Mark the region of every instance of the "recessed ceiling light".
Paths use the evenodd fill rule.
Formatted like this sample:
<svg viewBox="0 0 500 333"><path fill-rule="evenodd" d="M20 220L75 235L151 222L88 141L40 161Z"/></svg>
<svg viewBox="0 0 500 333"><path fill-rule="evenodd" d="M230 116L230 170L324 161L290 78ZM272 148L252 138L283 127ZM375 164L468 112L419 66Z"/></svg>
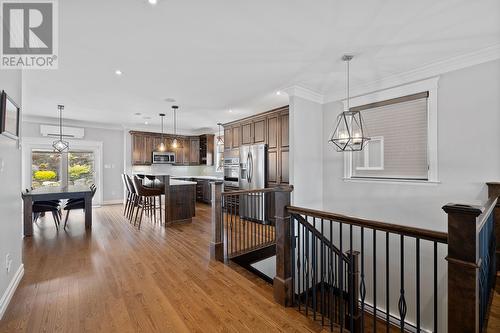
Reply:
<svg viewBox="0 0 500 333"><path fill-rule="evenodd" d="M115 69L115 74L119 76L121 76L123 74L121 70L117 69L116 71Z"/></svg>
<svg viewBox="0 0 500 333"><path fill-rule="evenodd" d="M149 124L148 121L145 121L144 124L147 125Z"/></svg>
<svg viewBox="0 0 500 333"><path fill-rule="evenodd" d="M234 111L231 109L229 109L229 113L232 113Z"/></svg>
<svg viewBox="0 0 500 333"><path fill-rule="evenodd" d="M280 96L281 94L282 96L282 92L278 90L276 93L276 95Z"/></svg>
<svg viewBox="0 0 500 333"><path fill-rule="evenodd" d="M173 98L165 98L165 101L170 103L174 103L176 100Z"/></svg>
<svg viewBox="0 0 500 333"><path fill-rule="evenodd" d="M136 116L139 116L143 114L139 112L138 112L133 114Z"/></svg>
<svg viewBox="0 0 500 333"><path fill-rule="evenodd" d="M157 4L157 0L148 0L148 2L152 5L156 5Z"/></svg>

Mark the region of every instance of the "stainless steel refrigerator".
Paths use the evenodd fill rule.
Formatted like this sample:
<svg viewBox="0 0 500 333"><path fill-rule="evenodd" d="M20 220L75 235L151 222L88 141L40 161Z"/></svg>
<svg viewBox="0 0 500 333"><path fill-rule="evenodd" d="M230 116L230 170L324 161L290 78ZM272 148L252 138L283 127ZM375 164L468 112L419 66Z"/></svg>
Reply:
<svg viewBox="0 0 500 333"><path fill-rule="evenodd" d="M267 158L267 146L264 144L259 144L255 145L246 145L240 146L240 167L239 190L247 190L262 189L266 187L266 176ZM242 195L240 198L239 212L241 217L250 220L262 223L266 223L266 199L264 194L260 193L261 194L252 194Z"/></svg>

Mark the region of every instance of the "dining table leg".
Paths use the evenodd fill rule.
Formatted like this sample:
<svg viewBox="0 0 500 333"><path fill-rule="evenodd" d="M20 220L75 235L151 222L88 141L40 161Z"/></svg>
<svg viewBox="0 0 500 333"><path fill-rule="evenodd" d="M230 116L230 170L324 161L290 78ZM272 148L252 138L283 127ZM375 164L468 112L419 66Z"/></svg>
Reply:
<svg viewBox="0 0 500 333"><path fill-rule="evenodd" d="M24 210L23 208L24 214L23 213L24 226L23 230L25 238L33 235L33 218L32 207L33 201L31 196L25 196L23 198Z"/></svg>
<svg viewBox="0 0 500 333"><path fill-rule="evenodd" d="M87 229L91 229L92 227L92 193L90 192L86 194L85 194L84 198L85 210L85 228Z"/></svg>

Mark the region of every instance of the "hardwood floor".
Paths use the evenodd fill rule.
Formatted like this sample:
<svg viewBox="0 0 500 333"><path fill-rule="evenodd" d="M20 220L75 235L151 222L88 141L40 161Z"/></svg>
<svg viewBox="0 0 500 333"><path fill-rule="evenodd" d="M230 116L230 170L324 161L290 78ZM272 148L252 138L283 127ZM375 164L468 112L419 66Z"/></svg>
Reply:
<svg viewBox="0 0 500 333"><path fill-rule="evenodd" d="M50 218L42 219L34 229L34 237L24 239L24 253L25 275L0 323L0 332L321 332L322 328L299 313L293 308L283 308L273 301L272 286L236 265L227 265L209 260L210 218L210 206L200 204L192 224L171 226L165 229L144 219L141 230L132 227L122 215L122 206L111 206L95 209L93 231L85 233L82 213L72 212L68 230L57 232Z"/></svg>

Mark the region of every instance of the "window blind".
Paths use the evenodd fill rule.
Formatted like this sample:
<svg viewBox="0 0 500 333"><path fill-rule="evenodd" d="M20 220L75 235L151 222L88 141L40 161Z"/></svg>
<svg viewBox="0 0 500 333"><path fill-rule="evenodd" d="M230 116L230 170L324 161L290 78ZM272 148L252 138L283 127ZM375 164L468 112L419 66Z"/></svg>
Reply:
<svg viewBox="0 0 500 333"><path fill-rule="evenodd" d="M363 170L364 162L363 151L353 153L352 166L352 177L368 178L417 179L428 180L428 159L427 155L428 121L427 103L428 93L424 93L416 94L354 108L361 111L369 137L383 137L383 168L379 170ZM370 150L370 142L366 148Z"/></svg>

